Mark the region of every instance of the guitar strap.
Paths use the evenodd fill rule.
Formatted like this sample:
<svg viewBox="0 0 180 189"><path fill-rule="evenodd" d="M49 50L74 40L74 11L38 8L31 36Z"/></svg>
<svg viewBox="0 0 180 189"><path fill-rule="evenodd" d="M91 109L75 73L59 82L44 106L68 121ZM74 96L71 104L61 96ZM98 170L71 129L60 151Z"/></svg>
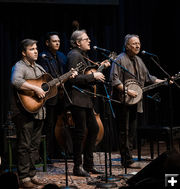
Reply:
<svg viewBox="0 0 180 189"><path fill-rule="evenodd" d="M38 67L41 72L42 73L46 73L46 72L40 65L35 62L35 67L30 64L27 60L23 59L21 61L25 64L30 65L33 69L36 76L37 77L38 77L36 73L36 68Z"/></svg>
<svg viewBox="0 0 180 189"><path fill-rule="evenodd" d="M46 72L42 67L37 64L35 65L40 69L42 73L46 73Z"/></svg>
<svg viewBox="0 0 180 189"><path fill-rule="evenodd" d="M91 60L87 57L83 55L82 54L83 58L84 58L90 62L95 65L98 65L99 67L99 64Z"/></svg>

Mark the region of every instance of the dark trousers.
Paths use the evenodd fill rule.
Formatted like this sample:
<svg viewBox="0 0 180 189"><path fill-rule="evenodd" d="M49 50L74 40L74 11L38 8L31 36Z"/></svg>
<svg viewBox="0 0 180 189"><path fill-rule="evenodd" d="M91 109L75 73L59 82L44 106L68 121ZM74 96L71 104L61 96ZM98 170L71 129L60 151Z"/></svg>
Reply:
<svg viewBox="0 0 180 189"><path fill-rule="evenodd" d="M94 114L93 109L77 107L73 106L71 109L73 119L75 123L75 128L73 131L73 148L74 162L74 166L77 167L81 165L83 163L83 166L83 167L87 168L91 168L93 165L93 152L95 148L95 144L97 135L99 130L99 126L98 125ZM83 162L82 161L82 153L84 156L84 162Z"/></svg>
<svg viewBox="0 0 180 189"><path fill-rule="evenodd" d="M57 118L57 110L55 105L46 105L46 116L45 123L43 129L43 134L47 135L46 136L47 152L48 157L50 158L54 158L58 155L56 154L57 152L58 146L56 140L55 133L55 129Z"/></svg>
<svg viewBox="0 0 180 189"><path fill-rule="evenodd" d="M137 122L137 105L127 106L120 105L118 104L115 109L116 109L116 116L117 130L119 134L119 146L121 157L121 161L122 165L125 165L125 162L127 165L132 163L133 162L132 155L133 145L135 138L136 134ZM126 163L125 161L126 159Z"/></svg>
<svg viewBox="0 0 180 189"><path fill-rule="evenodd" d="M27 177L31 177L35 176L36 172L35 163L39 158L39 149L41 138L41 134L44 120L37 120L31 117L27 117L21 114L18 114L13 121L14 121L15 124L17 129L17 158L18 160L17 165L17 169L20 180Z"/></svg>

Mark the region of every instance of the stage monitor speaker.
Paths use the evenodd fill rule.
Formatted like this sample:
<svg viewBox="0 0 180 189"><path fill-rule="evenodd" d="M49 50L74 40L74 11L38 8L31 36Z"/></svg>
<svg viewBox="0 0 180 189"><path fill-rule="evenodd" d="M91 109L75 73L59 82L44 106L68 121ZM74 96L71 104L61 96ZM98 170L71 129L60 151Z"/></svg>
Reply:
<svg viewBox="0 0 180 189"><path fill-rule="evenodd" d="M165 188L165 174L180 174L180 153L175 150L171 150L173 151L167 151L163 153L158 157L146 166L140 171L135 175L128 179L127 184L133 188L137 188L139 189L144 188L148 189L146 188L158 187L158 189L163 188Z"/></svg>

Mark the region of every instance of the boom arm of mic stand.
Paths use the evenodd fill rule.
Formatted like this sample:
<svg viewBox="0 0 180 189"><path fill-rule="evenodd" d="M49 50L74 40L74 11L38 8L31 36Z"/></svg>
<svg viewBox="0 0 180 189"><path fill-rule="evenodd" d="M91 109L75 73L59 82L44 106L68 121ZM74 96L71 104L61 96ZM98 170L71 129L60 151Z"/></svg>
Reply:
<svg viewBox="0 0 180 189"><path fill-rule="evenodd" d="M136 79L136 76L133 74L128 70L124 67L115 61L107 55L106 54L101 52L102 56L103 55L107 58L112 62L119 66L120 68L121 66L121 70L122 69L126 72L130 74L130 75Z"/></svg>
<svg viewBox="0 0 180 189"><path fill-rule="evenodd" d="M160 65L153 57L150 57L153 62L162 70L164 74L168 76L169 79L171 77Z"/></svg>
<svg viewBox="0 0 180 189"><path fill-rule="evenodd" d="M86 95L99 96L99 97L107 99L120 104L122 103L120 101L109 98L103 95L91 92L84 89L82 89L78 87L77 88L74 84L73 87L74 88L79 91L86 94Z"/></svg>
<svg viewBox="0 0 180 189"><path fill-rule="evenodd" d="M151 59L157 66L158 66L160 70L162 70L165 75L167 76L170 81L171 79L170 73L169 75L160 65L152 56ZM179 88L180 88L180 84L179 86L178 83L174 81L172 82Z"/></svg>

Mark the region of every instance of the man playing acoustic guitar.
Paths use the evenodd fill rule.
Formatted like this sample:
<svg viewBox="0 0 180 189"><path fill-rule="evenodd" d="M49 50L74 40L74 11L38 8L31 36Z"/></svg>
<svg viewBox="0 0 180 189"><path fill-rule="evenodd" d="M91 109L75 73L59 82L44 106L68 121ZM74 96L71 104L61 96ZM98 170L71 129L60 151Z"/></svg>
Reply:
<svg viewBox="0 0 180 189"><path fill-rule="evenodd" d="M16 126L17 132L17 169L21 188L35 188L39 185L43 185L37 180L36 173L35 163L39 158L39 148L41 137L41 133L46 115L46 110L44 106L44 101L50 89L46 91L47 88L50 87L50 84L46 84L44 88L42 83L44 83L43 79L47 77L50 79L52 79L51 75L46 74L44 69L39 65L35 63L38 57L37 42L36 40L29 39L25 39L21 41L21 52L22 58L13 66L11 76L11 82L13 86L14 93L14 97L11 105L11 109L13 113L13 117L12 119ZM30 105L34 107L34 104L41 105L36 108L31 108L22 103L26 103L31 101ZM68 74L67 77L73 77L77 74L76 70L75 72ZM58 84L53 80L49 80L53 83Z"/></svg>

